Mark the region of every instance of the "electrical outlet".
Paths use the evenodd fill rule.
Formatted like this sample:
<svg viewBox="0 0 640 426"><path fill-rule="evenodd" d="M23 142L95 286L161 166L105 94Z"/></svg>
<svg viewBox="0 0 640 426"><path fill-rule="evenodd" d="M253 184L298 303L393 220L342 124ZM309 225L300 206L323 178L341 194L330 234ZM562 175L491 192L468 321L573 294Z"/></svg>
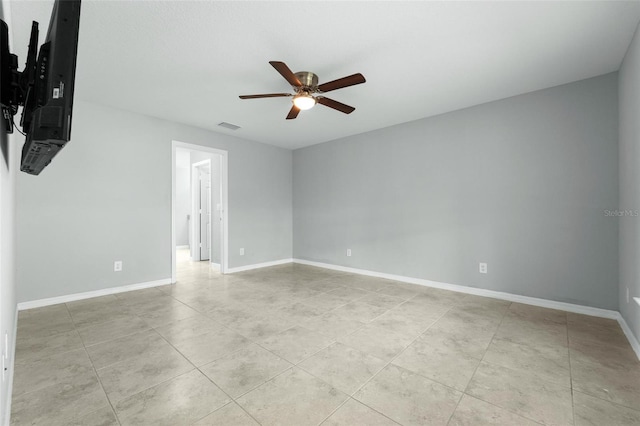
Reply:
<svg viewBox="0 0 640 426"><path fill-rule="evenodd" d="M488 272L488 267L487 263L481 263L483 262L479 263L479 272L483 274L487 274Z"/></svg>
<svg viewBox="0 0 640 426"><path fill-rule="evenodd" d="M115 261L114 264L114 270L115 272L119 272L122 271L123 267L123 262L121 261Z"/></svg>
<svg viewBox="0 0 640 426"><path fill-rule="evenodd" d="M351 257L352 256L352 252L351 249L347 249L346 251L346 255L347 257Z"/></svg>
<svg viewBox="0 0 640 426"><path fill-rule="evenodd" d="M240 248L239 252L240 256L244 256L245 254L245 250L244 248Z"/></svg>

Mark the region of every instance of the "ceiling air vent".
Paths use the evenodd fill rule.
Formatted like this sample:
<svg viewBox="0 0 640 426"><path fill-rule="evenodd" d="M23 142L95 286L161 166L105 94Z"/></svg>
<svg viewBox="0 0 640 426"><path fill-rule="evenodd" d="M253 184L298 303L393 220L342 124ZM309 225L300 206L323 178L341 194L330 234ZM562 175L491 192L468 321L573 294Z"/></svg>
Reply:
<svg viewBox="0 0 640 426"><path fill-rule="evenodd" d="M234 131L240 128L241 127L230 123L224 122L222 122L217 125L231 130L235 130Z"/></svg>

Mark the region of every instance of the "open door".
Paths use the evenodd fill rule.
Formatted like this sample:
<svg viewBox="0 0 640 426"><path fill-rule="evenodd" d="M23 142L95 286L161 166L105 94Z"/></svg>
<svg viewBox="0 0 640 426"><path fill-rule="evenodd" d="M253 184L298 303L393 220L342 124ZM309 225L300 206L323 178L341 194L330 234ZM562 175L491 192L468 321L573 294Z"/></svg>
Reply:
<svg viewBox="0 0 640 426"><path fill-rule="evenodd" d="M199 214L200 230L199 237L200 260L209 260L211 257L211 197L210 199L211 180L210 165L203 165L198 168L199 198Z"/></svg>

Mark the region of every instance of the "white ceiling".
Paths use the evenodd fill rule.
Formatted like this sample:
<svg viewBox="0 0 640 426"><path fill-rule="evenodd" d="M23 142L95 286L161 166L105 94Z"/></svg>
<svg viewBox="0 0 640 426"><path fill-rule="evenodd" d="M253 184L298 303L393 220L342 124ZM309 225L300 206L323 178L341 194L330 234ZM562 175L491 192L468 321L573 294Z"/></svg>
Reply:
<svg viewBox="0 0 640 426"><path fill-rule="evenodd" d="M84 1L82 9L77 71L76 99L91 101L244 138L294 149L618 70L640 17L640 1L560 2L502 2L306 1L284 2ZM267 63L271 60L285 61L294 72L306 70L318 73L321 83L358 72L366 76L367 83L331 92L329 97L357 108L350 116L319 105L300 114L296 120L284 120L291 106L289 98L240 100L237 95L291 91L289 84ZM31 19L41 22L41 43L53 2L11 1L15 51L23 62ZM235 132L216 125L223 121L242 126Z"/></svg>

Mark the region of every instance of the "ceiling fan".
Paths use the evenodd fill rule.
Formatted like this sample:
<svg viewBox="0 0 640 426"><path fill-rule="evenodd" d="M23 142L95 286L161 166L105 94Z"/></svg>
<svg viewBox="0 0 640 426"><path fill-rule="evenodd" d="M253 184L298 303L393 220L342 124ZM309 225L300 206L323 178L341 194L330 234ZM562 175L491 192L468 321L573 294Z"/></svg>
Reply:
<svg viewBox="0 0 640 426"><path fill-rule="evenodd" d="M301 110L308 110L318 103L342 112L346 114L353 112L355 108L326 97L322 96L323 93L367 82L363 75L359 73L355 74L318 85L318 76L311 72L306 71L293 73L285 63L277 61L270 61L270 63L291 85L295 93L279 93L248 95L240 95L241 99L271 98L274 97L292 97L293 106L285 119L295 119Z"/></svg>

